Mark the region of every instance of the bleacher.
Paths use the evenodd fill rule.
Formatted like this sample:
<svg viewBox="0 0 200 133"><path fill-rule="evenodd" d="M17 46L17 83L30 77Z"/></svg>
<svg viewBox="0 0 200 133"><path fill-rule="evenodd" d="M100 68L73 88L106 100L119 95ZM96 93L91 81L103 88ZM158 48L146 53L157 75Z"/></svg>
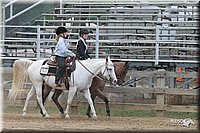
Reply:
<svg viewBox="0 0 200 133"><path fill-rule="evenodd" d="M55 39L55 30L57 27L62 25L67 27L71 31L69 40L72 45L72 50L75 51L76 43L79 37L78 33L81 28L87 28L91 32L89 41L88 39L90 53L92 57L96 57L103 58L110 55L111 59L122 60L127 60L141 63L144 66L146 62L155 65L166 63L185 63L185 65L192 64L198 64L198 50L199 40L198 36L199 32L199 17L198 13L197 2L171 1L170 0L157 2L152 0L146 0L146 2L137 0L124 0L126 1L114 0L109 1L99 0L95 1L89 0L63 0L60 7L55 7L54 12L43 13L41 18L35 20L33 26L18 26L21 27L25 27L20 31L15 31L13 36L6 35L4 42L4 52L11 56L9 57L3 57L9 59L26 58L35 59L47 58L51 55L56 44Z"/></svg>

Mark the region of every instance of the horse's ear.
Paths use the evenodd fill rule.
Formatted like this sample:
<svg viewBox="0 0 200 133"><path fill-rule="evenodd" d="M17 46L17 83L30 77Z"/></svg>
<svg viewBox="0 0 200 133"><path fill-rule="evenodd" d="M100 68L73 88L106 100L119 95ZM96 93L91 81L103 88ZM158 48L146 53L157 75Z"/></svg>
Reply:
<svg viewBox="0 0 200 133"><path fill-rule="evenodd" d="M111 61L109 56L107 57L106 58L106 63L110 62Z"/></svg>
<svg viewBox="0 0 200 133"><path fill-rule="evenodd" d="M130 61L126 61L124 66L129 67L130 65Z"/></svg>
<svg viewBox="0 0 200 133"><path fill-rule="evenodd" d="M106 62L108 62L108 58L106 58Z"/></svg>
<svg viewBox="0 0 200 133"><path fill-rule="evenodd" d="M106 62L110 61L110 57L109 56L106 58Z"/></svg>

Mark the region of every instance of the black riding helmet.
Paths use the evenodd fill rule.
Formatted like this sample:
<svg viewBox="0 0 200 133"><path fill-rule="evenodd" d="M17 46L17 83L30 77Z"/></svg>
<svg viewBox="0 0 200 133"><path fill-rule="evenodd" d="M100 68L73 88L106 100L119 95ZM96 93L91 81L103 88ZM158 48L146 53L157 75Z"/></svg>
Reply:
<svg viewBox="0 0 200 133"><path fill-rule="evenodd" d="M61 33L68 32L68 30L64 27L58 27L56 30L56 34L59 35Z"/></svg>
<svg viewBox="0 0 200 133"><path fill-rule="evenodd" d="M80 37L81 36L85 34L89 34L89 31L86 29L81 29L79 33Z"/></svg>

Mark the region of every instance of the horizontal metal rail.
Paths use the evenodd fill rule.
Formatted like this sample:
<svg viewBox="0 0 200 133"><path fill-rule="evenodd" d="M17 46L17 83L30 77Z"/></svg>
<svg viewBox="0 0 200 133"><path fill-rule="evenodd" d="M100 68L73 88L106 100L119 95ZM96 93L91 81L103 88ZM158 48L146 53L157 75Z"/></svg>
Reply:
<svg viewBox="0 0 200 133"><path fill-rule="evenodd" d="M84 6L89 5L99 6L101 5L105 7L105 6L116 5L130 5L128 6L135 5L141 6L144 5L142 6L148 5L146 6L155 5L181 5L179 4L186 5L195 5L199 2L197 0L195 1L188 1L188 2L184 0L173 0L159 1L155 0L141 1L140 0L136 1L137 0L133 1L127 0L121 1L123 0L119 1L92 1L94 0L87 1L89 0L85 1L78 1L68 0L64 0L63 3L64 4L78 5Z"/></svg>
<svg viewBox="0 0 200 133"><path fill-rule="evenodd" d="M140 20L98 20L99 23L152 23L153 25L158 24L198 24L196 25L197 27L199 22L197 21L162 21L158 22L156 21ZM54 22L58 23L56 22L67 23L97 23L97 20L36 20L36 22ZM137 16L140 14L136 15ZM140 16L142 17L141 14Z"/></svg>
<svg viewBox="0 0 200 133"><path fill-rule="evenodd" d="M137 33L139 34L131 33L99 33L99 36L149 36L153 37L157 35L155 34L144 34L146 33L142 34ZM162 34L162 33L158 36L163 37L177 37L181 36L190 37L197 37L200 35L198 34ZM35 33L33 32L16 32L16 34L29 35L37 35L36 31ZM57 35L54 33L42 32L39 34L44 35ZM73 32L69 33L69 35L73 35L74 37L74 35L79 36L79 33L71 33ZM94 36L97 34L93 33L89 33L90 36Z"/></svg>
<svg viewBox="0 0 200 133"><path fill-rule="evenodd" d="M149 14L140 14L136 13L138 14L130 13L104 13L106 14L101 13L95 14L97 13L93 14L84 13L86 14L81 13L83 14L77 14L79 13L75 14L74 13L72 14L67 13L65 14L56 14L44 13L41 15L46 16L50 16L65 17L86 17L86 16L91 18L92 17L98 17L96 16L103 17L126 17L124 16L133 17L137 17L135 16L139 17L150 16L148 17L153 16L162 17L166 16L164 17L168 17L172 16L173 18L176 17L176 18L179 17L179 15L167 15L151 14L153 15ZM189 15L181 15L180 14L180 18L189 17L189 16L192 17L193 17L193 16L188 14ZM199 14L195 14L197 15L194 15L194 17L199 18L198 15ZM199 13L197 12L195 13Z"/></svg>
<svg viewBox="0 0 200 133"><path fill-rule="evenodd" d="M124 30L133 29L148 29L155 30L156 28L156 26L139 26L141 27L133 26L99 26L100 29L126 29ZM199 27L192 26L186 27L180 26L182 27L161 27L158 29L163 30L199 30ZM83 28L92 29L96 29L96 26L69 26L66 28L71 29L79 29ZM60 26L40 26L41 29L55 29L59 27ZM24 29L24 26L20 26L6 25L5 27L11 27L9 28L18 27L16 28L23 27ZM37 28L37 26L26 26L26 28ZM0 27L4 27L3 26L0 25Z"/></svg>
<svg viewBox="0 0 200 133"><path fill-rule="evenodd" d="M86 8L79 8L75 7L71 8L55 8L55 10L61 10L70 11L77 12L81 11L82 12L87 11L87 12L91 11L93 12L97 12L101 11L102 12L117 11L126 11L130 12L129 11L134 13L134 11L141 12L149 12L147 13L151 12L166 11L166 10L169 11L185 12L198 12L197 6L198 6L197 4L193 6L197 7L195 8L197 9L193 8L194 9L190 8L171 8L169 9L157 7L149 7L149 6L141 8L139 6L139 8L123 7L117 7L101 8L91 8L93 7L89 8L88 7ZM133 5L136 6L138 5ZM189 6L191 5L186 5Z"/></svg>
<svg viewBox="0 0 200 133"><path fill-rule="evenodd" d="M142 43L149 44L156 43L156 40L138 40L122 39L111 39L113 40L109 39L111 40L99 40L100 43ZM159 43L162 44L178 44L176 43L181 44L199 44L198 40L170 40L172 41L168 40L160 40ZM37 40L37 38L33 39L35 38L8 38L7 36L6 40L0 40L1 43L1 41L8 42L36 42ZM41 43L46 42L56 42L56 40L54 39L40 39L40 41ZM69 39L69 42L77 42L77 39ZM86 42L96 42L96 40L89 40Z"/></svg>
<svg viewBox="0 0 200 133"><path fill-rule="evenodd" d="M159 62L166 63L170 62L173 63L193 63L197 64L200 62L198 61L192 60L194 61L190 60L159 60ZM156 61L153 59L121 59L111 58L111 60L127 61L136 62L149 62L153 63ZM13 59L18 60L16 59L21 59L22 57L0 57L0 59ZM35 58L28 57L24 57L25 58L33 60L37 60L36 56ZM47 58L42 58L41 56L41 59L45 59Z"/></svg>

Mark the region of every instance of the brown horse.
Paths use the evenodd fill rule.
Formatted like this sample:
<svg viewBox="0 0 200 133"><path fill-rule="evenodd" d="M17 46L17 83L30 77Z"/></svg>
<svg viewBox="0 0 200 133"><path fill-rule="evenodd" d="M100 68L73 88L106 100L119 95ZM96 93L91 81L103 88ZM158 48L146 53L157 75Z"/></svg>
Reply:
<svg viewBox="0 0 200 133"><path fill-rule="evenodd" d="M95 77L92 82L92 84L90 88L89 88L91 93L91 97L93 101L93 103L96 97L97 96L105 102L106 106L106 116L109 117L110 117L110 113L109 104L108 98L102 92L105 86L106 82L105 80L100 79L96 77ZM117 84L120 85L123 83L125 78L128 71L129 66L130 62L114 62L113 60L114 68L115 66L115 71L117 78L118 79ZM64 111L61 105L60 105L58 101L58 97L59 97L63 90L61 90L55 89L54 93L52 97L52 99L58 108L61 114L64 114ZM43 88L43 105L52 88L46 84L45 84ZM89 117L91 117L90 112L90 107L89 105L86 114ZM69 86L67 86L67 89L69 89ZM42 112L41 113L42 115Z"/></svg>

